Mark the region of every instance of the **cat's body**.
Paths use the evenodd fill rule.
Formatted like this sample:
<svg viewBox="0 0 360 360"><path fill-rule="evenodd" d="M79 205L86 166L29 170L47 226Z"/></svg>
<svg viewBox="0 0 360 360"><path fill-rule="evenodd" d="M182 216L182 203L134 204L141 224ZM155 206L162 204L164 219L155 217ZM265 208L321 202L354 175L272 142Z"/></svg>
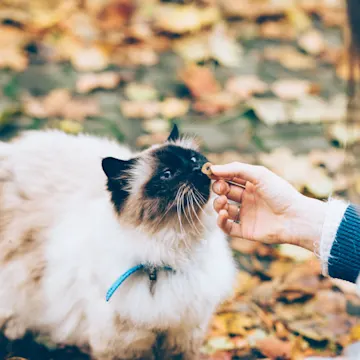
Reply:
<svg viewBox="0 0 360 360"><path fill-rule="evenodd" d="M127 160L136 156L128 149L108 140L87 136L71 136L58 132L31 132L11 143L0 143L0 326L10 338L19 338L28 330L48 335L53 342L74 345L87 349L96 359L151 359L155 347L161 358L167 359L176 354L182 355L184 359L195 359L210 317L216 307L231 291L235 270L225 238L216 227L216 221L209 202L198 215L208 230L184 232L169 220L160 230L154 231L154 225L147 227L140 222L136 223L141 206L136 200L143 183L141 176L146 176L148 161L141 163L133 180L122 219L115 210L106 186L107 178L101 168L102 159L109 156ZM159 271L155 285L151 290L148 273L137 272L128 278L115 293L109 302L105 301L106 291L119 276L135 265L149 264L170 266L175 272ZM152 206L139 213L150 223Z"/></svg>

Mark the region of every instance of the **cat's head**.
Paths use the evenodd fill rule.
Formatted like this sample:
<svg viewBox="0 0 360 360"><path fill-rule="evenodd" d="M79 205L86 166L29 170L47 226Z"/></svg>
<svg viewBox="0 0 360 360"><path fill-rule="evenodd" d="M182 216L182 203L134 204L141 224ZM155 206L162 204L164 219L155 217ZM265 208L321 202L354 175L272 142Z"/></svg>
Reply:
<svg viewBox="0 0 360 360"><path fill-rule="evenodd" d="M200 171L208 159L199 152L195 142L188 139L181 139L177 126L175 125L165 143L151 147L130 160L122 160L109 157L102 160L102 167L107 177L107 187L116 211L127 222L135 226L141 226L154 233L160 231L166 226L175 226L181 231L189 232L200 231L201 212L208 201L210 196L210 179Z"/></svg>

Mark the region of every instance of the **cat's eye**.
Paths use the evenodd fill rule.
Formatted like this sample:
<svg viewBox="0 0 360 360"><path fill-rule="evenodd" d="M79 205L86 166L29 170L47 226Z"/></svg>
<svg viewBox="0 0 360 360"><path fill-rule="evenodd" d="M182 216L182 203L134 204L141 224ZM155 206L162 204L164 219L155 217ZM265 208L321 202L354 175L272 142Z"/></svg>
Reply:
<svg viewBox="0 0 360 360"><path fill-rule="evenodd" d="M160 178L163 180L167 180L171 178L172 176L172 172L168 169L166 169L162 174Z"/></svg>
<svg viewBox="0 0 360 360"><path fill-rule="evenodd" d="M194 156L192 156L190 160L195 163L197 162L197 158Z"/></svg>

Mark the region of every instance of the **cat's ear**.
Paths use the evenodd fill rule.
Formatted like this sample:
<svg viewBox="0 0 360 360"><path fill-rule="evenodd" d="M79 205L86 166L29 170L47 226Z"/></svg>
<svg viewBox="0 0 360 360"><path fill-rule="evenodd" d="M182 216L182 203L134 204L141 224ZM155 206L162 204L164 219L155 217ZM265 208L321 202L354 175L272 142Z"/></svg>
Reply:
<svg viewBox="0 0 360 360"><path fill-rule="evenodd" d="M175 123L173 127L173 128L167 140L168 141L174 141L178 140L180 136L178 127Z"/></svg>
<svg viewBox="0 0 360 360"><path fill-rule="evenodd" d="M102 168L104 172L109 179L115 179L120 177L123 173L125 171L130 169L131 165L133 165L134 161L133 159L127 160L123 160L111 157L107 157L102 160Z"/></svg>

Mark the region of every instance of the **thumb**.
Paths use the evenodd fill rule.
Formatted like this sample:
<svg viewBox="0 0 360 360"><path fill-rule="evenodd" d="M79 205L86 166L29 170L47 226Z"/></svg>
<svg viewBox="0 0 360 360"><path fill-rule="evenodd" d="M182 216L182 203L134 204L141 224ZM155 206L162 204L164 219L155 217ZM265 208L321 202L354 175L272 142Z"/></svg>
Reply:
<svg viewBox="0 0 360 360"><path fill-rule="evenodd" d="M251 165L243 163L237 162L227 164L223 165L215 165L211 166L211 171L215 176L227 179L240 178L244 180L248 181L256 185L261 182L266 174L267 169L261 166Z"/></svg>

